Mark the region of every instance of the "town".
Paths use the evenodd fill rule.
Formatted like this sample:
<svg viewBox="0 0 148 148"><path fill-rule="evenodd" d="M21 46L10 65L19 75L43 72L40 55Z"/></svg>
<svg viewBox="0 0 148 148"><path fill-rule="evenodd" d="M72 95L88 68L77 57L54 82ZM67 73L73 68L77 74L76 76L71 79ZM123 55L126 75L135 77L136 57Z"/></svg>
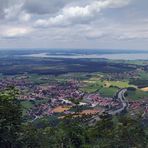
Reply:
<svg viewBox="0 0 148 148"><path fill-rule="evenodd" d="M116 96L110 97L104 97L98 92L84 92L81 88L85 85L83 81L71 78L64 82L55 81L51 83L47 83L48 79L48 76L40 76L37 78L45 80L41 84L33 82L30 78L31 76L27 74L22 75L10 76L4 76L0 81L0 90L3 91L7 89L11 86L15 87L18 92L18 98L21 102L24 107L24 116L33 121L37 119L46 116L58 115L58 118L64 117L67 115L73 115L74 117L79 114L88 115L94 115L101 114L105 112L112 115L117 115L127 111L129 112L132 117L141 112L144 119L147 117L148 109L148 100L146 99L142 101L131 101L126 99L124 94L126 91L122 94L124 95L120 97L121 90L120 89L116 92ZM79 112L78 109L76 109L79 108Z"/></svg>

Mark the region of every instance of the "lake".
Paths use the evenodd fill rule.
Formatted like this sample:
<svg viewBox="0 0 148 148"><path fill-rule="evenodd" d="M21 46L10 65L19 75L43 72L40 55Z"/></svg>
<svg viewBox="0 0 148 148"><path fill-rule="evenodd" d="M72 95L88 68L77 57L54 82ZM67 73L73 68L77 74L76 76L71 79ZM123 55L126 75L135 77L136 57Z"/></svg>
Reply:
<svg viewBox="0 0 148 148"><path fill-rule="evenodd" d="M148 60L148 53L132 53L126 54L128 53L116 54L80 54L64 55L51 55L48 53L39 53L35 54L31 54L25 55L22 56L29 57L34 57L49 58L71 58L75 59L84 58L102 58L116 60Z"/></svg>

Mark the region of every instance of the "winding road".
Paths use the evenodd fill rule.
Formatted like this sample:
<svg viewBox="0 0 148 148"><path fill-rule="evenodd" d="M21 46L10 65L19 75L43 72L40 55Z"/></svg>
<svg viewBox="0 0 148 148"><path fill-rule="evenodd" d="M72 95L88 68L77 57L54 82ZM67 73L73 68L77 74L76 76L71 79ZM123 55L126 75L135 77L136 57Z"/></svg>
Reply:
<svg viewBox="0 0 148 148"><path fill-rule="evenodd" d="M128 109L129 104L127 100L126 102L125 94L127 90L126 88L122 89L117 93L117 95L118 101L119 99L122 104L122 107L120 109L113 111L109 111L109 114L114 115L118 114L125 110L127 107Z"/></svg>

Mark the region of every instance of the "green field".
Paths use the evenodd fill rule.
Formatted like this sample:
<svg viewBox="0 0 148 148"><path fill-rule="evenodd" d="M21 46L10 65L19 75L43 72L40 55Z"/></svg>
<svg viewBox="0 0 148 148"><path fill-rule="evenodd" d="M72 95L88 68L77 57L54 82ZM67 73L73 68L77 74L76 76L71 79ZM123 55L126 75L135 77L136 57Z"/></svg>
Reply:
<svg viewBox="0 0 148 148"><path fill-rule="evenodd" d="M139 75L140 79L144 80L148 80L148 73L146 72L141 72Z"/></svg>
<svg viewBox="0 0 148 148"><path fill-rule="evenodd" d="M100 85L90 85L81 89L82 91L88 93L92 93L97 91L102 88L101 87Z"/></svg>
<svg viewBox="0 0 148 148"><path fill-rule="evenodd" d="M108 87L112 86L120 88L134 87L135 87L137 86L131 85L130 86L128 81L104 81L104 84Z"/></svg>
<svg viewBox="0 0 148 148"><path fill-rule="evenodd" d="M116 93L118 90L117 88L111 87L109 88L103 88L99 90L100 95L104 97L113 97Z"/></svg>
<svg viewBox="0 0 148 148"><path fill-rule="evenodd" d="M81 90L87 93L92 93L97 91L102 88L103 88L104 83L102 83L104 82L100 80L96 80L92 79L94 80L90 79L92 80L85 81L85 85Z"/></svg>
<svg viewBox="0 0 148 148"><path fill-rule="evenodd" d="M139 100L143 99L148 98L148 92L146 92L142 91L138 89L135 91L128 91L127 94L127 98L130 100Z"/></svg>
<svg viewBox="0 0 148 148"><path fill-rule="evenodd" d="M130 85L128 81L108 81L101 75L95 75L93 76L89 79L86 81L84 81L85 86L81 89L83 91L87 93L90 93L99 92L101 96L106 97L113 97L118 90L122 88L133 87L137 87L134 85Z"/></svg>

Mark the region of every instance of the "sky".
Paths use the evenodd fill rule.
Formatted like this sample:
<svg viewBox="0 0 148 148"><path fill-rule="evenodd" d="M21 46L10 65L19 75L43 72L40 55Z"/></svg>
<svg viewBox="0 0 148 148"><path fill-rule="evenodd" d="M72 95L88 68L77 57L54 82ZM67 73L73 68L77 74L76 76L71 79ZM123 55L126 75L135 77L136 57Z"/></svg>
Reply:
<svg viewBox="0 0 148 148"><path fill-rule="evenodd" d="M0 0L0 48L67 48L90 49L144 49L148 50L148 0Z"/></svg>

